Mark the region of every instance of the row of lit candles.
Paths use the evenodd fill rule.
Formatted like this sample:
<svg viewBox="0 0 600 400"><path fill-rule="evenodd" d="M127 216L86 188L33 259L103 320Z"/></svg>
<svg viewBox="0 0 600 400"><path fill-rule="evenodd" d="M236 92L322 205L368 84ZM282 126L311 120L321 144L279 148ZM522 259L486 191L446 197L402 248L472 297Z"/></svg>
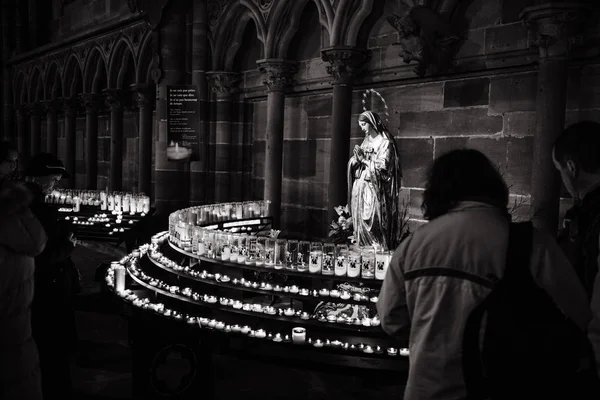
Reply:
<svg viewBox="0 0 600 400"><path fill-rule="evenodd" d="M66 191L60 190L56 190L45 196L45 203L72 205L73 212L79 212L81 206L93 206L98 207L103 211L115 211L129 213L133 214L138 213L148 213L150 210L150 197L140 194L136 194L124 192L92 191L86 191L70 190Z"/></svg>
<svg viewBox="0 0 600 400"><path fill-rule="evenodd" d="M250 218L265 217L270 215L270 201L261 200L263 201L251 201L213 204L209 205L196 206L176 211L170 214L169 221L170 226L180 225L189 226L210 224L218 222Z"/></svg>

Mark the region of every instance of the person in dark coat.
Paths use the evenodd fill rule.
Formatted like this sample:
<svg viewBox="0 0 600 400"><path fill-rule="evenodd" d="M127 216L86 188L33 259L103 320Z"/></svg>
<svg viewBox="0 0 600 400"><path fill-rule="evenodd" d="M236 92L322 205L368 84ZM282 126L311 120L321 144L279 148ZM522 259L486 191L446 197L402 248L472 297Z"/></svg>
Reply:
<svg viewBox="0 0 600 400"><path fill-rule="evenodd" d="M44 248L47 238L42 226L29 209L31 195L26 188L10 179L16 168L17 151L7 143L0 143L0 326L0 400L42 400L42 393L39 360L37 348L32 336L31 315L31 307L34 291L34 257L40 254Z"/></svg>
<svg viewBox="0 0 600 400"><path fill-rule="evenodd" d="M33 201L30 208L42 224L48 236L48 242L43 252L35 258L35 292L32 311L33 334L39 350L44 398L53 398L68 399L72 398L72 385L70 371L71 352L76 341L73 301L78 278L78 273L70 257L75 247L76 242L69 225L59 222L56 208L45 203L45 195L51 193L61 178L69 176L62 162L49 153L41 153L31 158L25 170L26 184L33 194Z"/></svg>

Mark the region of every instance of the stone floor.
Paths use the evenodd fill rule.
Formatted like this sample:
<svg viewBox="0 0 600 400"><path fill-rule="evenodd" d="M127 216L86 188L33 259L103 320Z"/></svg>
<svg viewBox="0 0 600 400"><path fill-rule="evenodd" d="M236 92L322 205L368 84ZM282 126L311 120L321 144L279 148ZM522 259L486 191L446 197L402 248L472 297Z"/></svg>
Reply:
<svg viewBox="0 0 600 400"><path fill-rule="evenodd" d="M84 290L78 301L76 317L79 337L78 350L73 369L74 384L76 393L74 398L78 400L99 400L128 399L132 398L131 350L128 344L127 327L126 321L109 308L100 291L100 284L94 281L95 268L101 263L118 257L109 255L91 248L78 248L73 259L82 272ZM366 379L345 376L331 372L314 372L303 369L286 368L273 364L268 364L228 357L220 356L215 361L216 400L234 399L243 396L249 399L342 399L346 400L357 399L393 399L398 400L402 398L403 387L399 385L378 388Z"/></svg>

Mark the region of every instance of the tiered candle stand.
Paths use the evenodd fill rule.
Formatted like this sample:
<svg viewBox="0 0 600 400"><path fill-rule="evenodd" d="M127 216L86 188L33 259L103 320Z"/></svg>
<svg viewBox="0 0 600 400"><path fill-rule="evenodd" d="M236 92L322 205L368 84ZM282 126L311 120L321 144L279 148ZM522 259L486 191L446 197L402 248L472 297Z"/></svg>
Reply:
<svg viewBox="0 0 600 400"><path fill-rule="evenodd" d="M327 366L375 374L380 377L390 376L396 381L408 371L408 343L396 343L382 331L374 308L381 284L373 272L389 260L389 256L372 249L360 249L344 246L332 247L328 244L306 243L269 237L268 202L248 202L196 207L178 211L170 216L169 231L156 234L150 243L142 246L123 259L112 264L106 276L107 285L124 301L126 314L130 317L134 352L134 391L137 398L160 396L183 398L211 394L211 354L216 352L269 360L298 367L305 366L314 369ZM165 366L173 357L187 365L175 385L168 382ZM367 273L348 277L350 262L357 262Z"/></svg>

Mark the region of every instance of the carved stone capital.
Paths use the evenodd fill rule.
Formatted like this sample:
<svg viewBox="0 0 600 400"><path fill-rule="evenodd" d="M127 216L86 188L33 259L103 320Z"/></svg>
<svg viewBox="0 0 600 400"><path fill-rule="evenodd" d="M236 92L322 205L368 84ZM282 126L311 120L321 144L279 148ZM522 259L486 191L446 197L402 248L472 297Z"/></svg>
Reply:
<svg viewBox="0 0 600 400"><path fill-rule="evenodd" d="M369 57L369 53L366 51L347 46L339 46L335 47L327 48L321 51L322 60L328 63L327 67L327 71L333 78L332 84L337 85L346 85L351 83L353 78L357 76L362 70Z"/></svg>
<svg viewBox="0 0 600 400"><path fill-rule="evenodd" d="M52 100L48 100L42 101L42 107L45 113L47 114L56 113L56 112L60 105L58 100L54 99Z"/></svg>
<svg viewBox="0 0 600 400"><path fill-rule="evenodd" d="M124 108L124 92L119 89L104 89L102 92L106 104L109 108L111 112L112 111Z"/></svg>
<svg viewBox="0 0 600 400"><path fill-rule="evenodd" d="M257 61L257 63L260 72L264 75L264 79L263 83L266 85L269 92L285 92L293 83L293 77L298 70L298 67L296 62L281 59L265 59Z"/></svg>
<svg viewBox="0 0 600 400"><path fill-rule="evenodd" d="M96 93L83 93L79 95L81 103L87 112L96 111L101 107L101 96Z"/></svg>
<svg viewBox="0 0 600 400"><path fill-rule="evenodd" d="M550 3L541 5L525 8L521 14L521 19L530 32L530 38L529 45L537 47L539 50L541 58L563 58L568 57L569 53L574 46L583 43L583 36L580 34L581 30L583 17L591 11L584 4L572 3Z"/></svg>
<svg viewBox="0 0 600 400"><path fill-rule="evenodd" d="M212 90L216 94L218 98L227 98L238 91L242 78L241 74L233 72L214 71L212 72L206 72L206 79L210 82Z"/></svg>
<svg viewBox="0 0 600 400"><path fill-rule="evenodd" d="M144 84L134 84L129 87L132 91L134 105L141 109L147 107L151 107L154 100L154 92L155 87L150 85Z"/></svg>
<svg viewBox="0 0 600 400"><path fill-rule="evenodd" d="M59 99L60 106L64 110L65 116L75 116L77 113L80 106L80 102L78 98L76 97L64 97Z"/></svg>
<svg viewBox="0 0 600 400"><path fill-rule="evenodd" d="M29 103L25 105L25 110L27 114L31 117L35 118L39 118L40 117L42 112L42 108L40 103Z"/></svg>

